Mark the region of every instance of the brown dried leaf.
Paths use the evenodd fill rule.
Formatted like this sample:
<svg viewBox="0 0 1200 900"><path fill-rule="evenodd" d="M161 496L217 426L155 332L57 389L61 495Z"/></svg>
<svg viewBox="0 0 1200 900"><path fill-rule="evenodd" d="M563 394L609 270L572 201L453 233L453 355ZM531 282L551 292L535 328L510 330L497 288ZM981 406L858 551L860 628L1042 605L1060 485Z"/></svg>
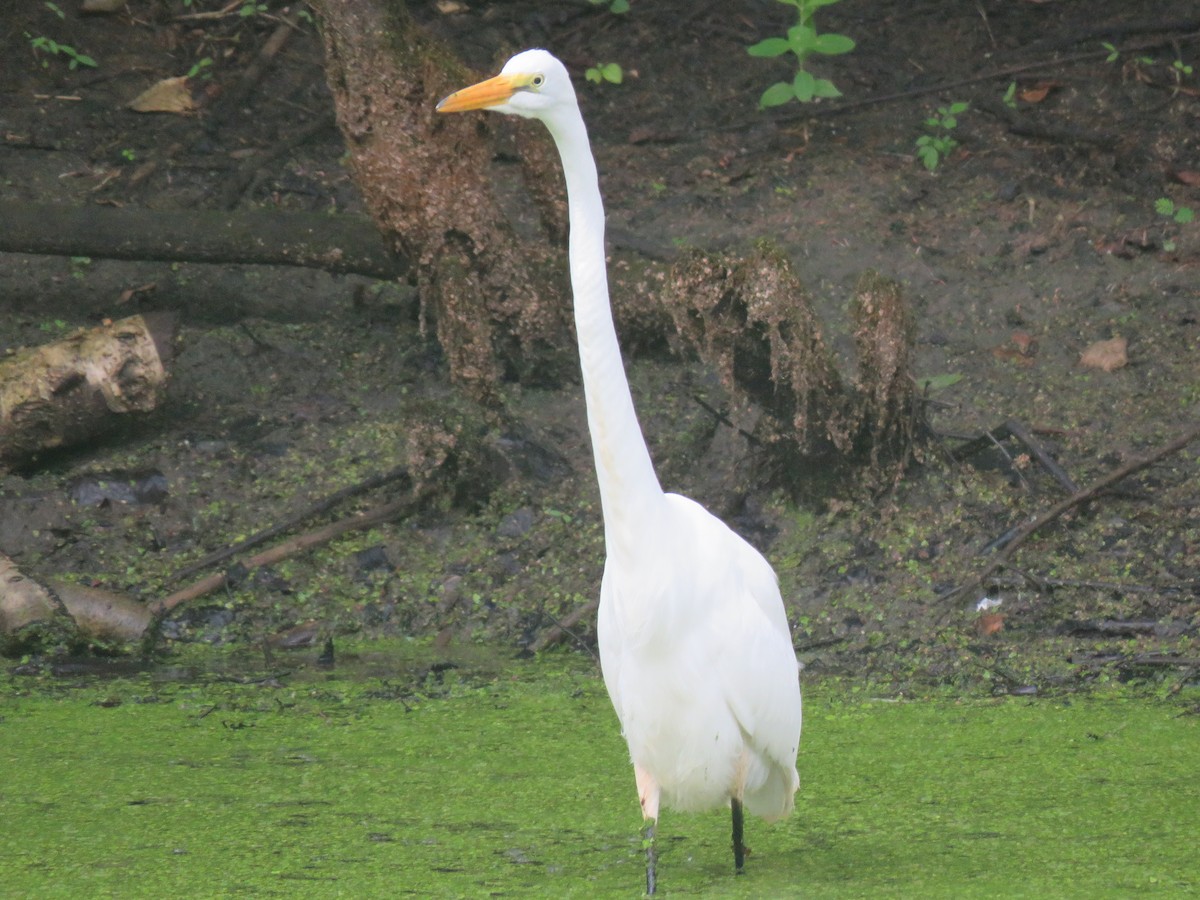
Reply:
<svg viewBox="0 0 1200 900"><path fill-rule="evenodd" d="M1175 179L1184 184L1195 187L1200 187L1200 172L1189 170L1175 170L1171 173Z"/></svg>
<svg viewBox="0 0 1200 900"><path fill-rule="evenodd" d="M147 113L156 112L183 114L194 111L195 107L187 84L188 79L185 75L161 80L149 88L128 104L128 108L134 111Z"/></svg>
<svg viewBox="0 0 1200 900"><path fill-rule="evenodd" d="M1106 372L1111 372L1126 365L1128 361L1127 354L1127 339L1123 337L1118 337L1108 340L1098 341L1089 346L1081 355L1080 362L1083 367L1100 369Z"/></svg>
<svg viewBox="0 0 1200 900"><path fill-rule="evenodd" d="M1004 618L1003 614L997 613L983 613L975 622L977 632L982 636L992 635L1004 629Z"/></svg>
<svg viewBox="0 0 1200 900"><path fill-rule="evenodd" d="M1044 100L1050 91L1051 85L1047 83L1043 83L1033 87L1020 91L1019 96L1022 101L1033 104L1039 103Z"/></svg>
<svg viewBox="0 0 1200 900"><path fill-rule="evenodd" d="M1011 342L1022 355L1030 356L1037 352L1037 339L1027 332L1021 331L1015 331L1011 336Z"/></svg>
<svg viewBox="0 0 1200 900"><path fill-rule="evenodd" d="M1033 366L1039 343L1033 336L1026 332L1016 330L1010 337L1009 342L993 349L993 356L998 359L1008 361L1024 367Z"/></svg>

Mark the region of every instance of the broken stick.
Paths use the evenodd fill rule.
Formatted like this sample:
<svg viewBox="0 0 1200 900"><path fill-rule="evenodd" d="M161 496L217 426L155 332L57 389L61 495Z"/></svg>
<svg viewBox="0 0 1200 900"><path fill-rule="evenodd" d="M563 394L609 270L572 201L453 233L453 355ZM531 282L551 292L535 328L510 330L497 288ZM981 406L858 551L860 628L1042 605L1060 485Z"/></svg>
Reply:
<svg viewBox="0 0 1200 900"><path fill-rule="evenodd" d="M1015 530L1003 548L997 551L995 558L978 573L958 587L941 596L939 600L947 602L978 586L993 573L1004 565L1019 546L1031 535L1069 510L1093 498L1102 491L1131 475L1148 467L1168 456L1181 450L1200 436L1200 421L1193 424L1166 444L1149 454L1132 460L1112 471L1087 487L1077 491Z"/></svg>

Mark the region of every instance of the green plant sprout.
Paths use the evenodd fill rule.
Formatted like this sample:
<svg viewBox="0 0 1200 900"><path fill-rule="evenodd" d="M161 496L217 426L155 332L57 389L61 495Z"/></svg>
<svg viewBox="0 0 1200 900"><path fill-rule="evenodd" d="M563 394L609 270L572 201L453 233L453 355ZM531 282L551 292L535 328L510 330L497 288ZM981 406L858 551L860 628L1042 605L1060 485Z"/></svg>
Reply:
<svg viewBox="0 0 1200 900"><path fill-rule="evenodd" d="M1121 52L1116 46L1109 42L1102 42L1101 45L1108 53L1106 60L1107 63L1113 63L1121 56ZM1139 65L1153 65L1154 59L1147 55L1142 55L1134 58L1134 62Z"/></svg>
<svg viewBox="0 0 1200 900"><path fill-rule="evenodd" d="M1170 219L1179 224L1188 224L1194 220L1194 210L1186 206L1177 206L1171 199L1163 197L1156 200L1154 206L1157 213Z"/></svg>
<svg viewBox="0 0 1200 900"><path fill-rule="evenodd" d="M1010 83L1002 99L1005 106L1011 109L1016 109L1017 105L1015 97L1017 85L1015 81Z"/></svg>
<svg viewBox="0 0 1200 900"><path fill-rule="evenodd" d="M247 18L258 14L262 14L266 12L268 8L266 4L257 2L254 0L247 0L240 8L238 13L240 17Z"/></svg>
<svg viewBox="0 0 1200 900"><path fill-rule="evenodd" d="M607 3L611 13L616 14L622 14L628 12L631 7L630 0L589 0L594 5L603 5Z"/></svg>
<svg viewBox="0 0 1200 900"><path fill-rule="evenodd" d="M199 75L204 79L211 79L212 73L208 69L213 65L213 61L211 57L203 57L191 66L186 76L188 78L194 78Z"/></svg>
<svg viewBox="0 0 1200 900"><path fill-rule="evenodd" d="M1195 215L1194 210L1189 207L1176 205L1171 199L1163 197L1156 200L1154 206L1156 212L1160 215L1168 218L1176 224L1185 225L1194 221ZM1168 252L1173 252L1177 246L1174 239L1168 238L1163 241L1163 249Z"/></svg>
<svg viewBox="0 0 1200 900"><path fill-rule="evenodd" d="M936 115L926 118L925 125L933 131L918 138L916 142L918 155L928 171L933 172L954 148L958 146L958 141L950 134L957 125L957 116L969 109L969 103L957 102L945 107L938 107Z"/></svg>
<svg viewBox="0 0 1200 900"><path fill-rule="evenodd" d="M61 44L46 36L33 36L26 32L24 36L28 39L36 57L40 51L56 57L63 56L69 60L68 66L71 71L81 66L96 68L99 64L90 56L80 53L72 46ZM42 59L42 68L48 68L49 64L48 60Z"/></svg>
<svg viewBox="0 0 1200 900"><path fill-rule="evenodd" d="M598 84L606 82L614 84L621 84L623 80L623 69L618 63L598 63L586 70L585 76L588 81Z"/></svg>
<svg viewBox="0 0 1200 900"><path fill-rule="evenodd" d="M833 98L841 96L840 91L830 80L814 76L806 67L806 61L812 54L837 55L849 52L856 46L852 39L844 35L831 33L819 34L811 21L817 9L839 2L839 0L777 0L796 9L797 23L788 30L786 37L769 37L749 47L748 52L751 56L769 58L791 53L796 57L797 72L792 80L778 82L765 90L759 101L760 108L779 106L794 99L806 103L821 98Z"/></svg>

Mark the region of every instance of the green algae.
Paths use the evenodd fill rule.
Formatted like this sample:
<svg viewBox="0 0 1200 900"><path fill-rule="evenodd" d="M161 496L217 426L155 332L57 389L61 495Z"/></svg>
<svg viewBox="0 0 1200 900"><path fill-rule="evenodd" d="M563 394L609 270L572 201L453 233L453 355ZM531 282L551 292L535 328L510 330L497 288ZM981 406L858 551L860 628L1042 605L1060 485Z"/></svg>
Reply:
<svg viewBox="0 0 1200 900"><path fill-rule="evenodd" d="M628 760L601 682L591 667L559 658L483 675L433 669L405 675L298 673L281 678L162 683L151 676L66 686L11 677L0 684L0 809L7 833L0 851L0 895L15 897L637 896L643 883L638 812ZM664 815L660 825L660 890L666 895L737 897L1116 897L1145 893L1177 894L1200 887L1194 820L1200 805L1200 722L1177 705L1126 698L881 701L856 698L842 686L822 685L808 692L797 814L779 825L749 824L747 874L733 876L726 814Z"/></svg>

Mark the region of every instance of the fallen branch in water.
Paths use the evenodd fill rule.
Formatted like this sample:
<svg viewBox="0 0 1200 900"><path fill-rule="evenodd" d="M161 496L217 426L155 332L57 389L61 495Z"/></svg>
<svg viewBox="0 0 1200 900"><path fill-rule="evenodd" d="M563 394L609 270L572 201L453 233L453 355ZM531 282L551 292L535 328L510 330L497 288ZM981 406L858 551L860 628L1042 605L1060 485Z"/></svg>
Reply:
<svg viewBox="0 0 1200 900"><path fill-rule="evenodd" d="M350 532L366 529L414 511L434 493L436 486L435 482L426 482L414 494L373 508L295 537L236 563L236 570L241 573L264 566L274 564L302 552L328 543ZM156 617L161 617L182 604L201 597L226 585L230 580L230 570L204 578L166 597L149 604L149 610Z"/></svg>
<svg viewBox="0 0 1200 900"><path fill-rule="evenodd" d="M307 532L238 562L232 569L204 578L160 600L145 604L127 594L53 579L36 580L22 573L11 560L0 553L0 654L16 655L38 649L97 643L133 644L153 634L155 622L177 607L231 583L233 574L278 562L324 544L353 531L362 530L414 512L442 486L436 479L430 479L406 496ZM382 482L398 476L394 471L370 480ZM334 502L349 496L346 490L329 499ZM320 511L333 503L321 503L312 509ZM260 535L262 539L277 532L273 529ZM295 523L294 519L283 526L290 529Z"/></svg>
<svg viewBox="0 0 1200 900"><path fill-rule="evenodd" d="M268 528L256 533L236 544L230 545L213 552L173 574L166 581L171 582L179 581L203 569L244 552L280 534L294 530L301 523L327 512L346 499L382 486L393 481L403 479L411 483L408 466L399 466L389 472L375 475L332 494Z"/></svg>

